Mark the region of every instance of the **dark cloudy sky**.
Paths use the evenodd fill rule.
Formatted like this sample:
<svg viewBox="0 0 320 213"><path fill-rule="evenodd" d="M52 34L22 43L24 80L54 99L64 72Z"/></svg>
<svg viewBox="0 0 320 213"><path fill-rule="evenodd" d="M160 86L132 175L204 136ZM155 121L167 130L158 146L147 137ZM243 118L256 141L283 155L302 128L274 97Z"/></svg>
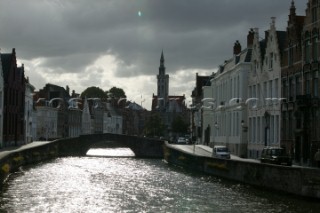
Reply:
<svg viewBox="0 0 320 213"><path fill-rule="evenodd" d="M259 27L260 35L268 29L271 21L270 17L276 17L276 25L278 30L285 30L286 28L291 0L0 0L0 47L2 53L10 52L15 47L19 65L24 62L26 74L38 91L47 83L52 83L63 87L67 85L78 93L91 86L97 86L106 91L113 86L123 88L130 100L140 103L144 100L143 107L150 108L151 95L156 92L156 80L161 52L163 49L167 71L170 76L170 86L169 90L171 95L181 95L185 94L189 102L191 93L195 85L195 73L206 75L214 72L223 61L232 57L233 44L238 39L245 49L247 32L251 28ZM307 0L295 0L298 15L305 15Z"/></svg>

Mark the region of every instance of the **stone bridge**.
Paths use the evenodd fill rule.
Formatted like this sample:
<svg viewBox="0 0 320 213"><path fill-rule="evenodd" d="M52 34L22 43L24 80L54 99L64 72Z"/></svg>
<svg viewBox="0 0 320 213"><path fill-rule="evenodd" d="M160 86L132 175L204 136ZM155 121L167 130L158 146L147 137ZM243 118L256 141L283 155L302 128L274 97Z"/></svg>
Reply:
<svg viewBox="0 0 320 213"><path fill-rule="evenodd" d="M90 135L82 135L76 138L66 138L48 142L38 142L35 144L24 145L23 147L6 151L0 151L0 189L1 189L3 181L7 178L10 173L18 171L21 166L27 165L59 157L78 156L86 156L87 151L91 148L100 146L114 148L118 148L122 147L129 148L134 152L136 158L163 158L164 141L148 138L144 138L133 136L113 134L94 134Z"/></svg>
<svg viewBox="0 0 320 213"><path fill-rule="evenodd" d="M123 147L130 148L134 153L136 157L141 158L163 158L163 149L164 141L151 138L132 136L126 135L112 134L106 133L108 134L100 134L82 135L76 138L72 138L60 139L53 142L57 146L58 150L60 156L85 156L88 150L91 148L99 146L99 144L106 148L108 147L113 148L118 148Z"/></svg>

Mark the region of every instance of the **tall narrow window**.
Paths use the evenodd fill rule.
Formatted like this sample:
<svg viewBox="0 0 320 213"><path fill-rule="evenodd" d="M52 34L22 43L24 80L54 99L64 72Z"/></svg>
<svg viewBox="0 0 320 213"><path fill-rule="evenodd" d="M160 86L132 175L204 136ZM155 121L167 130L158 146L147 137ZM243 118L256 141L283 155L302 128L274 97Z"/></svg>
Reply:
<svg viewBox="0 0 320 213"><path fill-rule="evenodd" d="M315 5L312 9L312 22L316 22L317 20L317 6Z"/></svg>
<svg viewBox="0 0 320 213"><path fill-rule="evenodd" d="M314 78L313 81L314 95L313 93L314 97L318 97L319 95L319 79L318 78Z"/></svg>
<svg viewBox="0 0 320 213"><path fill-rule="evenodd" d="M297 76L295 81L297 82L295 82L296 86L296 95L301 95L301 81L300 83L301 79L300 76Z"/></svg>
<svg viewBox="0 0 320 213"><path fill-rule="evenodd" d="M276 98L279 98L279 94L277 93L279 93L278 88L278 79L275 79L274 84L275 84L274 87L275 88L274 91L274 96L272 97Z"/></svg>
<svg viewBox="0 0 320 213"><path fill-rule="evenodd" d="M305 49L304 55L305 53L305 62L308 63L310 62L310 43L311 45L310 39L309 32L306 32L305 37L305 41L304 45Z"/></svg>
<svg viewBox="0 0 320 213"><path fill-rule="evenodd" d="M310 77L310 73L307 73L306 76L306 83L305 88L306 94L311 94L311 85L310 82L311 84L310 79L311 81Z"/></svg>
<svg viewBox="0 0 320 213"><path fill-rule="evenodd" d="M294 91L293 78L290 78L289 81L289 101L293 101Z"/></svg>
<svg viewBox="0 0 320 213"><path fill-rule="evenodd" d="M317 61L318 59L318 36L317 32L315 32L313 33L312 42L312 57L313 61Z"/></svg>
<svg viewBox="0 0 320 213"><path fill-rule="evenodd" d="M269 70L272 70L273 69L273 65L274 55L273 53L270 53L269 60Z"/></svg>
<svg viewBox="0 0 320 213"><path fill-rule="evenodd" d="M286 87L287 82L286 79L283 79L282 82L282 98L287 98L287 85Z"/></svg>
<svg viewBox="0 0 320 213"><path fill-rule="evenodd" d="M293 60L294 62L293 57L293 47L289 47L288 50L288 65L291 66L293 65Z"/></svg>

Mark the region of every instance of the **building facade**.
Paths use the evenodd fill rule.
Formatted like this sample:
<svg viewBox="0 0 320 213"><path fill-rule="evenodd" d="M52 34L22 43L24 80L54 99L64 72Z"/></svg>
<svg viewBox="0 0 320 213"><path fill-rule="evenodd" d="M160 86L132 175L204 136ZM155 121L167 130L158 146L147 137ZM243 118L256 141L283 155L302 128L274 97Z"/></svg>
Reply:
<svg viewBox="0 0 320 213"><path fill-rule="evenodd" d="M26 79L25 98L25 119L24 117L25 122L24 127L25 125L25 142L28 143L32 142L35 138L36 140L36 135L33 128L33 121L35 110L33 102L33 95L35 88L29 81L29 78Z"/></svg>
<svg viewBox="0 0 320 213"><path fill-rule="evenodd" d="M48 103L44 105L35 107L37 108L37 132L38 140L42 141L46 141L59 138L62 138L58 136L58 113L59 109L54 107L48 106Z"/></svg>
<svg viewBox="0 0 320 213"><path fill-rule="evenodd" d="M302 31L304 26L305 16L298 16L296 13L296 8L293 1L292 1L288 18L287 29L287 36L282 59L281 60L281 88L283 100L281 106L281 146L285 147L288 153L293 157L296 162L299 162L301 158L301 138L300 136L301 120L300 116L301 112L297 104L297 99L302 93L303 74L302 69L303 65L302 58Z"/></svg>
<svg viewBox="0 0 320 213"><path fill-rule="evenodd" d="M296 113L297 123L296 125L297 129L295 136L297 138L296 143L296 147L300 152L299 156L295 156L298 161L300 157L300 163L304 164L306 163L310 165L313 160L313 156L320 147L320 130L319 132L320 120L319 78L320 72L319 36L320 22L320 2L317 0L309 0L307 4L306 15L304 25L302 32L302 84L301 95L296 95L297 109L298 109Z"/></svg>
<svg viewBox="0 0 320 213"><path fill-rule="evenodd" d="M3 91L3 130L2 134L3 147L20 145L25 143L25 130L24 123L25 101L25 82L24 69L23 65L20 67L17 66L16 53L14 48L11 53L1 54L1 58L3 74L3 80L4 84Z"/></svg>
<svg viewBox="0 0 320 213"><path fill-rule="evenodd" d="M209 100L204 100L204 97L212 97L212 92L210 88L211 84L210 80L214 77L214 73L211 74L213 75L207 76L201 76L196 73L196 85L192 92L192 96L191 94L192 99L190 123L191 137L193 142L197 141L198 143L205 144L209 144L210 141L213 141L209 138L213 136L209 133L212 132L208 129L208 125L209 127L211 121L209 117L208 116L204 114L204 110L209 110L206 106L206 104L211 101ZM205 131L206 136L202 137L202 135L204 135L203 131ZM204 88L208 88L209 89L204 89ZM209 94L206 93L209 92Z"/></svg>
<svg viewBox="0 0 320 213"><path fill-rule="evenodd" d="M274 16L271 20L270 29L265 32L265 38L260 41L260 36L257 28L255 30L253 43L252 68L249 75L248 90L248 120L249 127L248 136L249 140L248 149L248 157L253 158L260 158L263 147L270 146L280 147L280 127L281 105L281 55L283 51L283 47L286 37L286 31L276 31L275 20Z"/></svg>
<svg viewBox="0 0 320 213"><path fill-rule="evenodd" d="M248 124L246 102L248 94L248 75L251 69L252 44L253 40L253 31L250 31L247 37L247 48L242 51L239 41L235 42L233 50L233 57L230 59L225 61L223 65L219 67L219 69L215 76L211 81L212 97L204 97L207 98L212 98L212 104L213 118L211 131L213 136L213 145L226 145L233 154L243 157L247 157L247 145L248 147L247 133L245 128Z"/></svg>
<svg viewBox="0 0 320 213"><path fill-rule="evenodd" d="M106 109L104 112L104 118L103 133L109 133L118 134L122 134L123 132L123 127L122 129L123 123L123 118L121 114L112 106L112 103L107 102L106 105Z"/></svg>

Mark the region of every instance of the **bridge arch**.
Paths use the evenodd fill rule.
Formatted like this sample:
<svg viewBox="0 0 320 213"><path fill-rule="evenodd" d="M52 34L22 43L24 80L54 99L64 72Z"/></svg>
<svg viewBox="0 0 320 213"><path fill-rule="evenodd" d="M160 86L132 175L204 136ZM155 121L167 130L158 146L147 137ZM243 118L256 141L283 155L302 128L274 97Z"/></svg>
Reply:
<svg viewBox="0 0 320 213"><path fill-rule="evenodd" d="M141 158L163 158L163 149L164 141L151 138L133 136L116 134L111 134L108 133L104 134L98 134L82 135L78 137L74 138L69 138L56 140L55 143L57 143L60 155L69 156L86 156L87 151L91 148L98 143L102 143L108 144L112 147L121 147L130 148L134 153L136 157Z"/></svg>

